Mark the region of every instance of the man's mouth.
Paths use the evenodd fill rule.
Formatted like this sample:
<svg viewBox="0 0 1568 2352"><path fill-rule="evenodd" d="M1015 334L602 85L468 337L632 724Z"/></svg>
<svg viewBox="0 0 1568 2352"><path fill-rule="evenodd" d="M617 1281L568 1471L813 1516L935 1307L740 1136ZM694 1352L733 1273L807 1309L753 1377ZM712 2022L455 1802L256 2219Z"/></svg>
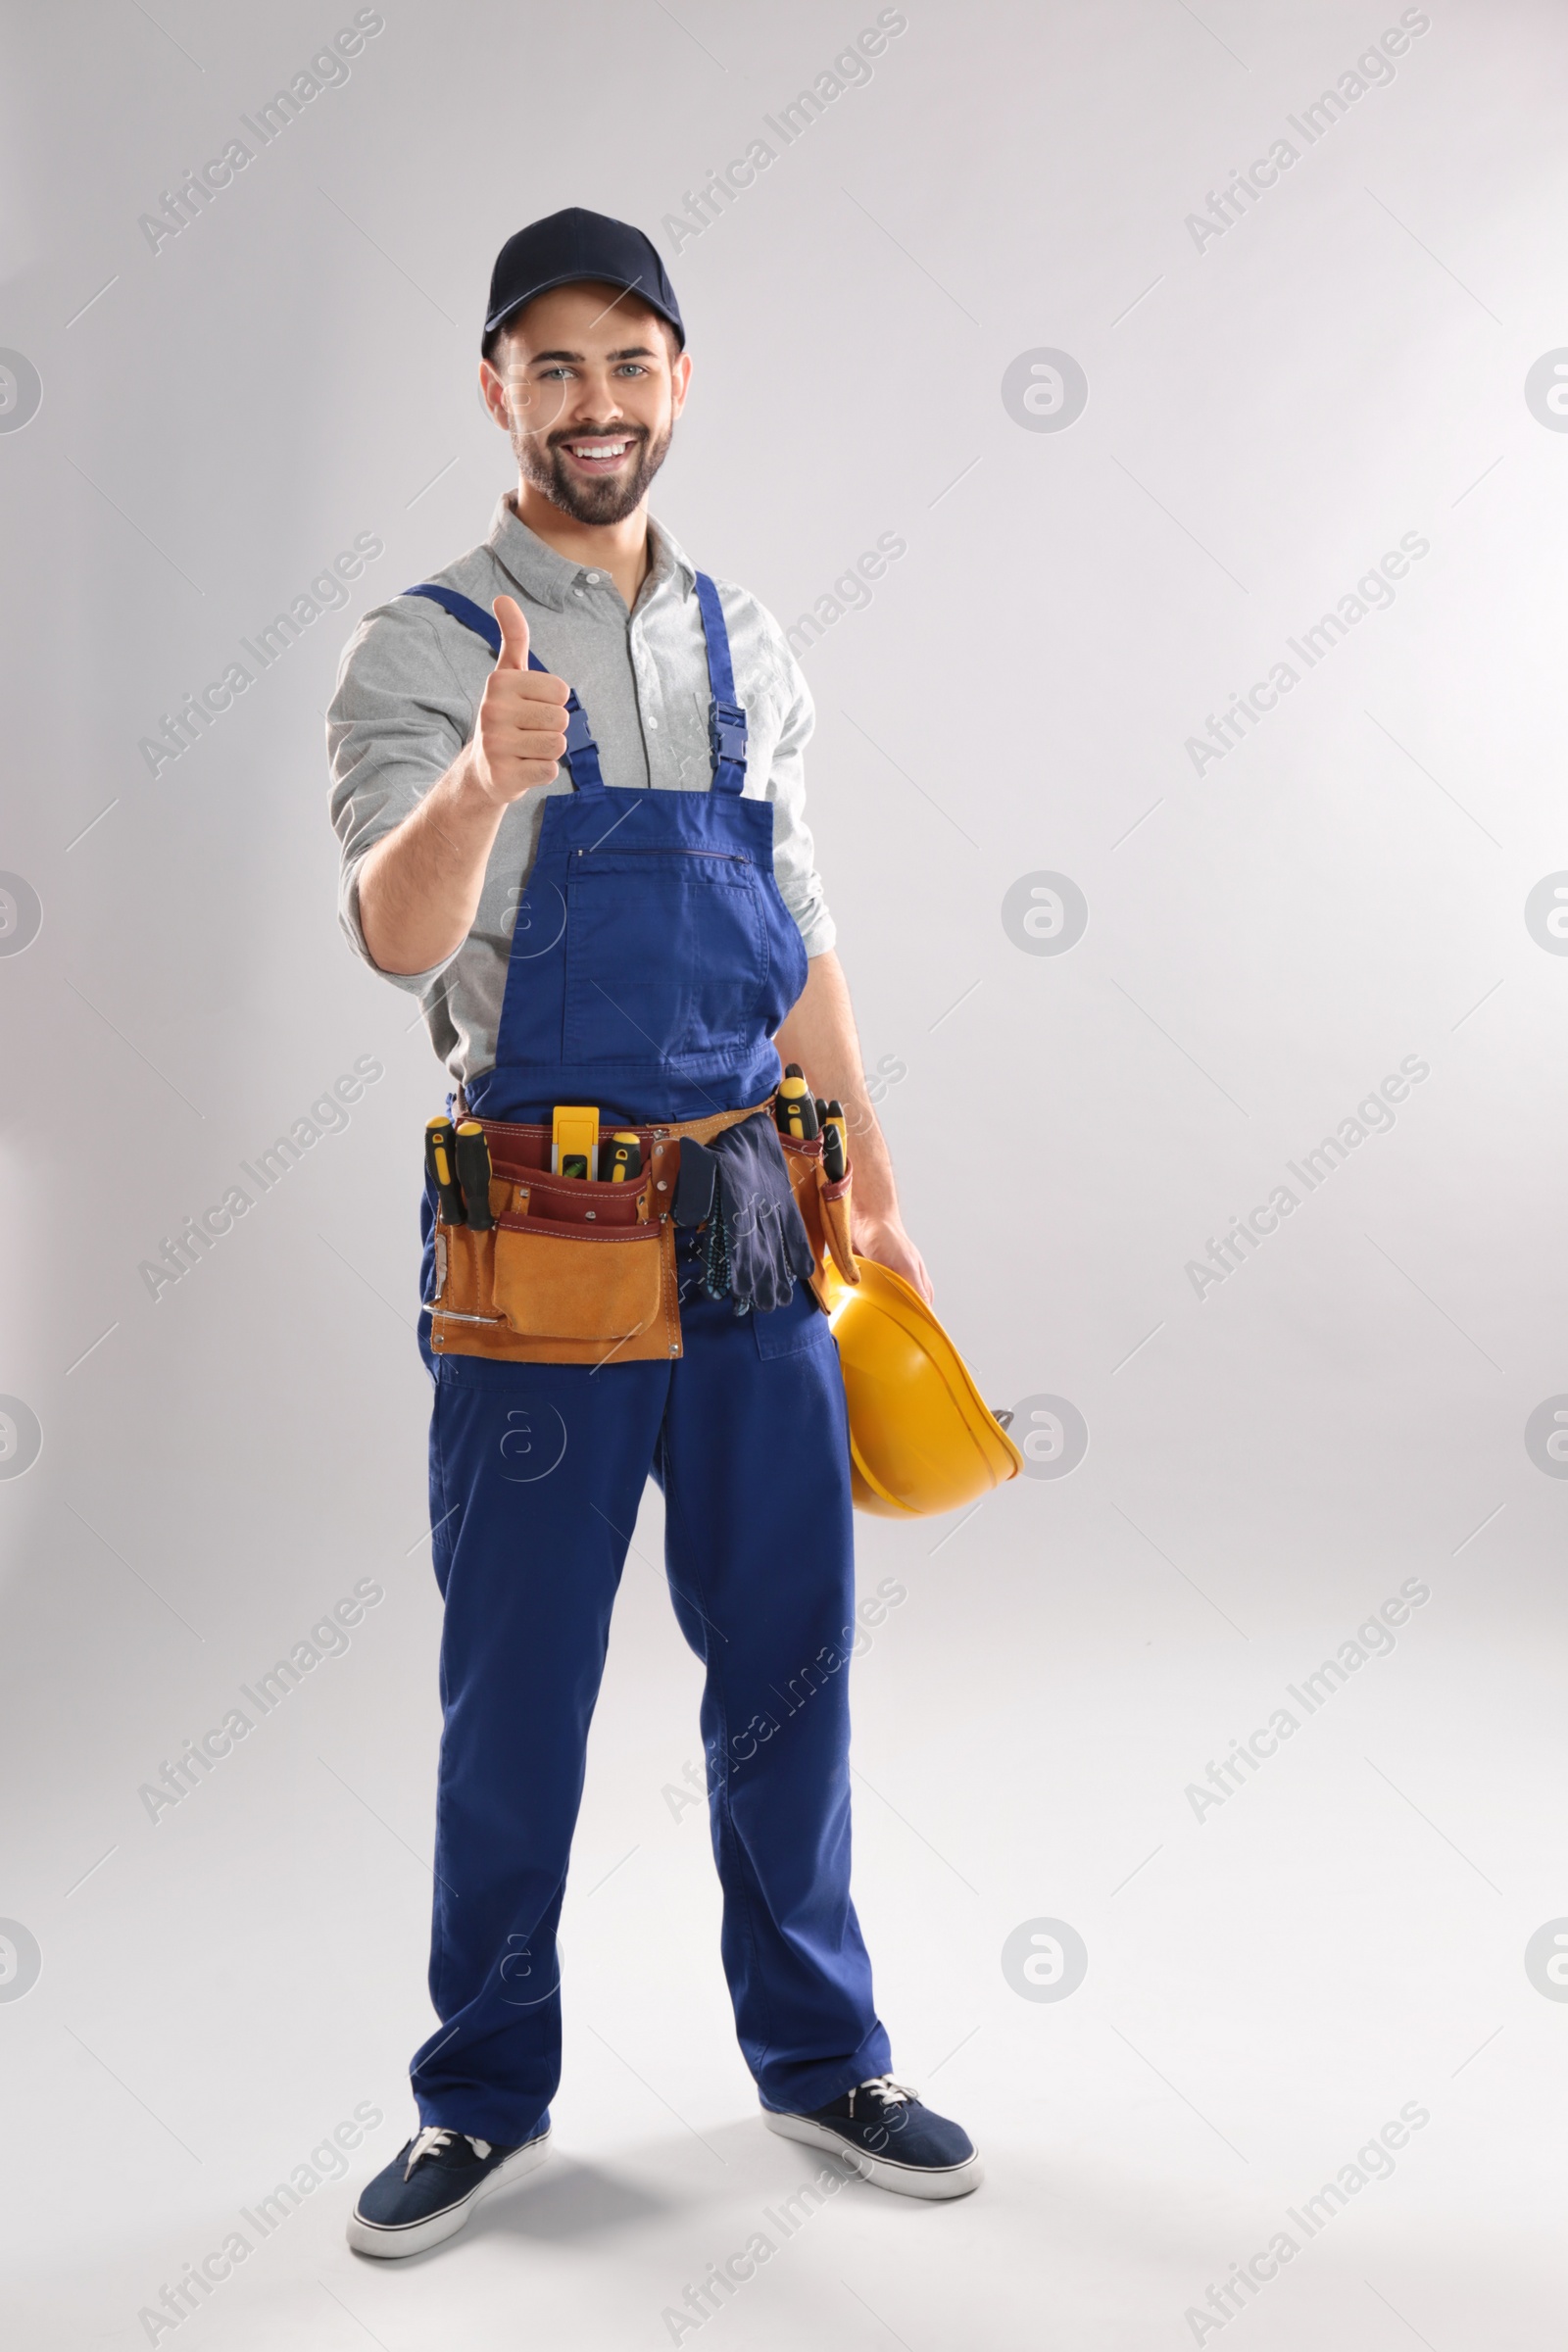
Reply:
<svg viewBox="0 0 1568 2352"><path fill-rule="evenodd" d="M560 444L580 469L589 474L607 474L616 469L635 445L638 436L631 434L574 437Z"/></svg>

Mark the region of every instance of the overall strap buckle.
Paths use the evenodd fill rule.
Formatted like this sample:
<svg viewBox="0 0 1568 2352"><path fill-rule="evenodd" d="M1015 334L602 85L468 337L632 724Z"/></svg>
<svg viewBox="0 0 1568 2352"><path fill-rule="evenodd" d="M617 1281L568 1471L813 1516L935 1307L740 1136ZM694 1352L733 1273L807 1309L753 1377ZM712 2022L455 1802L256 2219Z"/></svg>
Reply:
<svg viewBox="0 0 1568 2352"><path fill-rule="evenodd" d="M722 762L736 763L744 767L747 756L748 722L744 709L732 703L715 700L710 704L710 739L712 758L715 768Z"/></svg>
<svg viewBox="0 0 1568 2352"><path fill-rule="evenodd" d="M592 736L586 714L573 688L567 700L566 747L564 761L577 793L602 791L604 787L598 748Z"/></svg>
<svg viewBox="0 0 1568 2352"><path fill-rule="evenodd" d="M728 637L716 585L708 574L696 572L695 585L704 632L710 690L710 740L712 764L712 790L736 796L744 791L748 733L746 715L736 697Z"/></svg>

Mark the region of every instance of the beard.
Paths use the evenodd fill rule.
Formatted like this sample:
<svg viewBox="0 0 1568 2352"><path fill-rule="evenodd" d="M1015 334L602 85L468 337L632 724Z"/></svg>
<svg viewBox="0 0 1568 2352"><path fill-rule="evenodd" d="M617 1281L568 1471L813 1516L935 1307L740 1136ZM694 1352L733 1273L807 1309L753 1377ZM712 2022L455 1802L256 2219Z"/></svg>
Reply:
<svg viewBox="0 0 1568 2352"><path fill-rule="evenodd" d="M628 467L615 477L584 478L569 471L564 446L566 441L590 437L584 429L551 436L542 444L536 435L514 428L513 444L522 477L571 518L589 526L615 524L629 516L640 504L667 456L672 434L672 424L656 438L645 427L615 427L616 434L624 433L636 443Z"/></svg>

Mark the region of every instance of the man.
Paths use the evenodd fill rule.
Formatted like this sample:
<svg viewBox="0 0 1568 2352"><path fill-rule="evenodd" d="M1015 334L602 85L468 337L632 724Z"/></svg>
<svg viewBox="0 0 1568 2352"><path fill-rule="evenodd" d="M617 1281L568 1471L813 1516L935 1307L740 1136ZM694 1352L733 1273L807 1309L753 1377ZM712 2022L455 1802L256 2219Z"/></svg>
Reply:
<svg viewBox="0 0 1568 2352"><path fill-rule="evenodd" d="M488 411L510 436L519 473L483 545L365 618L346 654L328 722L346 931L370 965L418 998L464 1114L479 1118L495 1151L534 1152L517 1191L491 1187L503 1229L479 1234L448 1221L428 1181L421 1349L435 1387L430 1452L434 1562L445 1605L431 1997L441 2023L412 2063L420 2130L360 2197L348 2238L368 2255L411 2255L459 2230L477 2200L543 2161L562 2047L556 1932L614 1592L647 1475L664 1491L667 1573L679 1625L708 1669L702 1715L713 1847L723 1891L722 1955L741 2041L769 2128L834 2152L875 2183L919 2196L955 2196L980 2183L969 2138L894 2082L851 1890L846 1665L855 1630L847 1417L833 1336L813 1291L769 1103L787 1059L845 1107L854 1140L854 1246L931 1295L862 1081L855 1024L803 812L802 760L812 706L775 621L747 593L697 572L646 508L691 378L680 311L657 252L637 229L572 209L511 238L495 263L479 376ZM597 1348L588 1298L565 1286L565 1339L528 1343L498 1310L504 1253L563 1249L596 1280L618 1278L644 1244L670 1250L669 1328ZM609 1106L641 1165L638 1224L562 1223L626 1206L607 1184L565 1200L594 1167L553 1165L543 1141L559 1104ZM495 1288L474 1312L449 1311L462 1251ZM690 1170L707 1171L714 1213L674 1236ZM774 1250L750 1293L743 1266ZM714 1272L715 1230L734 1259Z"/></svg>

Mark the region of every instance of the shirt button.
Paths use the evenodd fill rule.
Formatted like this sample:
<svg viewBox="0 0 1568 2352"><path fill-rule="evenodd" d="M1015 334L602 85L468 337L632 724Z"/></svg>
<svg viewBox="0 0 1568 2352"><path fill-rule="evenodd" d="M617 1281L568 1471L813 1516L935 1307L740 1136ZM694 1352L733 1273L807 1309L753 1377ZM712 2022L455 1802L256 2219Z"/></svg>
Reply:
<svg viewBox="0 0 1568 2352"><path fill-rule="evenodd" d="M590 571L585 574L586 581L591 585L595 585L599 584L601 574L596 571Z"/></svg>
<svg viewBox="0 0 1568 2352"><path fill-rule="evenodd" d="M660 722L657 715L649 714L646 722L649 728L657 730Z"/></svg>

